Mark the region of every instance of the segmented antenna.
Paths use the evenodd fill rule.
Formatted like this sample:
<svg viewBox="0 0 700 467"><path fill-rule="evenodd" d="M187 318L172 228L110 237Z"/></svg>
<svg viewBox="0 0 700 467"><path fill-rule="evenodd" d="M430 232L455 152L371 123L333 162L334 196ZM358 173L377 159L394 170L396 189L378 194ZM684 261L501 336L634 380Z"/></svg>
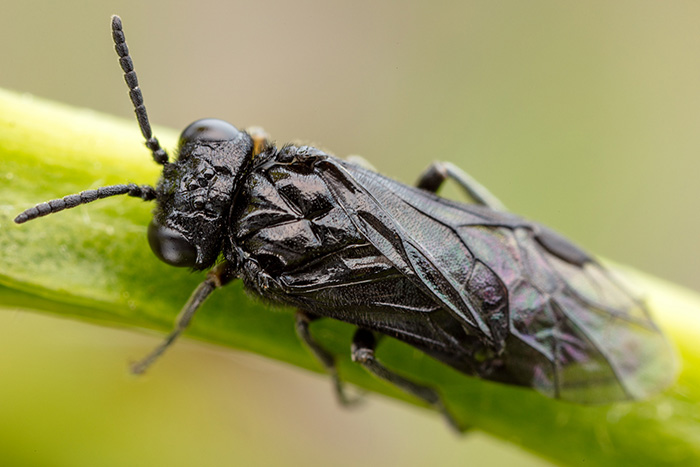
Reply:
<svg viewBox="0 0 700 467"><path fill-rule="evenodd" d="M168 163L168 156L166 152L160 145L157 139L153 135L143 100L143 96L139 86L137 76L134 70L133 62L129 54L129 50L126 43L121 20L119 16L113 15L111 24L113 41L115 45L115 49L119 57L119 62L124 74L125 81L129 89L129 95L134 107L135 113L142 133L146 141L146 146L151 150L154 161L159 164L164 165Z"/></svg>
<svg viewBox="0 0 700 467"><path fill-rule="evenodd" d="M108 197L125 194L132 197L137 197L147 201L156 199L156 192L154 188L150 186L141 186L133 184L121 184L117 185L106 186L93 190L88 190L39 204L19 214L13 221L19 224L50 214Z"/></svg>

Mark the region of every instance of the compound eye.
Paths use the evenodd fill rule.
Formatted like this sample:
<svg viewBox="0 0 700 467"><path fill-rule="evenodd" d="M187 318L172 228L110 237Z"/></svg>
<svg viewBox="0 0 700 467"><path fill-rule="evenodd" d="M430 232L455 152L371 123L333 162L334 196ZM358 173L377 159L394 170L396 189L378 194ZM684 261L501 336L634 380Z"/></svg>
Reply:
<svg viewBox="0 0 700 467"><path fill-rule="evenodd" d="M201 119L191 124L182 131L180 138L180 145L190 142L196 141L200 142L211 141L228 141L233 140L239 137L241 133L237 128L225 121L217 119Z"/></svg>
<svg viewBox="0 0 700 467"><path fill-rule="evenodd" d="M158 258L167 264L178 267L195 267L197 258L197 249L180 233L167 227L163 226L152 220L148 228L148 239L151 249Z"/></svg>

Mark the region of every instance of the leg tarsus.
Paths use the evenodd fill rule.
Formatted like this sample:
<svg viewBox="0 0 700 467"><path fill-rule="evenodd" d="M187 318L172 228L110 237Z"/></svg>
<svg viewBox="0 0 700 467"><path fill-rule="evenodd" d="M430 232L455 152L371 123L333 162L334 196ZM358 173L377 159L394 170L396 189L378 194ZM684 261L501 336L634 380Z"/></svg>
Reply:
<svg viewBox="0 0 700 467"><path fill-rule="evenodd" d="M315 341L310 332L309 323L320 318L317 316L302 310L298 310L296 314L296 332L300 339L313 354L332 378L335 393L338 400L343 406L351 406L356 404L363 399L360 397L350 397L346 394L345 387L339 376L334 356L328 351Z"/></svg>
<svg viewBox="0 0 700 467"><path fill-rule="evenodd" d="M449 178L455 181L466 193L470 197L478 204L486 206L497 211L506 211L504 204L485 187L478 182L471 176L455 165L449 162L433 162L419 178L417 183L417 187L434 193L438 190L444 181Z"/></svg>
<svg viewBox="0 0 700 467"><path fill-rule="evenodd" d="M404 391L422 400L433 407L441 413L449 425L458 432L464 432L466 428L461 426L460 424L447 409L439 393L433 388L409 380L390 370L377 361L375 354L376 340L373 334L369 331L359 328L354 336L352 347L352 360L360 364L371 373L377 377L397 386Z"/></svg>
<svg viewBox="0 0 700 467"><path fill-rule="evenodd" d="M213 291L229 282L233 279L232 270L228 262L225 261L214 267L207 275L207 277L194 291L176 319L175 327L162 343L151 352L147 356L136 362L131 364L130 369L133 374L142 374L173 344L180 335L189 325L194 314L204 301Z"/></svg>

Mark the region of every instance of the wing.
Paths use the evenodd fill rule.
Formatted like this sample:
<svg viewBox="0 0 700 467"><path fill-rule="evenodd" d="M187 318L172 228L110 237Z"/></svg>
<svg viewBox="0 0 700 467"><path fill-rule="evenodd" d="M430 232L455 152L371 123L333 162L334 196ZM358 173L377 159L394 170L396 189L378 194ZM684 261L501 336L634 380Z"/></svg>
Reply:
<svg viewBox="0 0 700 467"><path fill-rule="evenodd" d="M584 403L643 398L666 387L675 377L675 360L672 352L642 303L626 290L612 274L584 252L551 230L508 213L497 212L484 207L453 202L405 185L358 166L330 158L316 161L317 172L360 233L403 274L460 322L468 333L479 336L503 366L497 371L486 366L480 376L532 387L550 396Z"/></svg>
<svg viewBox="0 0 700 467"><path fill-rule="evenodd" d="M317 173L325 182L329 190L362 235L403 274L409 278L416 286L453 314L471 334L483 336L484 341L497 351L502 347L508 328L507 304L505 303L507 291L494 275L490 277L489 301L493 312L486 314L482 308L483 299L476 292L485 287L465 288L474 269L483 269L451 226L436 223L424 212L409 208L404 199L396 190L408 190L409 188L365 169L330 158L323 158L316 162ZM485 220L472 215L473 220L480 223ZM466 212L455 211L463 220ZM483 278L488 272L484 271Z"/></svg>

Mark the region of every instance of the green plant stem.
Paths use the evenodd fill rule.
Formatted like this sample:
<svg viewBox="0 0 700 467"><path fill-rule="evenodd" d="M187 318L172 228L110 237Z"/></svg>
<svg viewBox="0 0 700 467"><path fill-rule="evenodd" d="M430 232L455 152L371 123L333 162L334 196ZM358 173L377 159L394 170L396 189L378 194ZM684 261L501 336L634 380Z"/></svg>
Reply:
<svg viewBox="0 0 700 467"><path fill-rule="evenodd" d="M0 90L0 268L0 303L6 307L59 314L109 325L117 324L168 332L179 310L203 276L166 266L152 255L146 241L145 229L150 217L151 205L127 197L113 198L18 226L11 222L16 214L39 202L102 185L127 182L154 184L159 173L142 141L135 123ZM466 424L517 444L555 462L572 465L700 465L700 298L693 293L633 271L623 271L644 291L657 321L678 348L683 367L677 385L649 401L589 407L551 400L530 390L505 386L466 377L391 339L382 343L379 355L388 367L400 369L408 376L439 387L455 415ZM321 372L321 368L295 338L292 312L276 311L246 295L239 284L233 284L215 295L198 313L187 335L200 340L249 351ZM340 356L340 371L343 379L373 391L415 403L411 398L367 375L348 359L352 328L340 322L314 323L312 331L331 351ZM156 133L166 148L175 146L176 133L157 127Z"/></svg>

